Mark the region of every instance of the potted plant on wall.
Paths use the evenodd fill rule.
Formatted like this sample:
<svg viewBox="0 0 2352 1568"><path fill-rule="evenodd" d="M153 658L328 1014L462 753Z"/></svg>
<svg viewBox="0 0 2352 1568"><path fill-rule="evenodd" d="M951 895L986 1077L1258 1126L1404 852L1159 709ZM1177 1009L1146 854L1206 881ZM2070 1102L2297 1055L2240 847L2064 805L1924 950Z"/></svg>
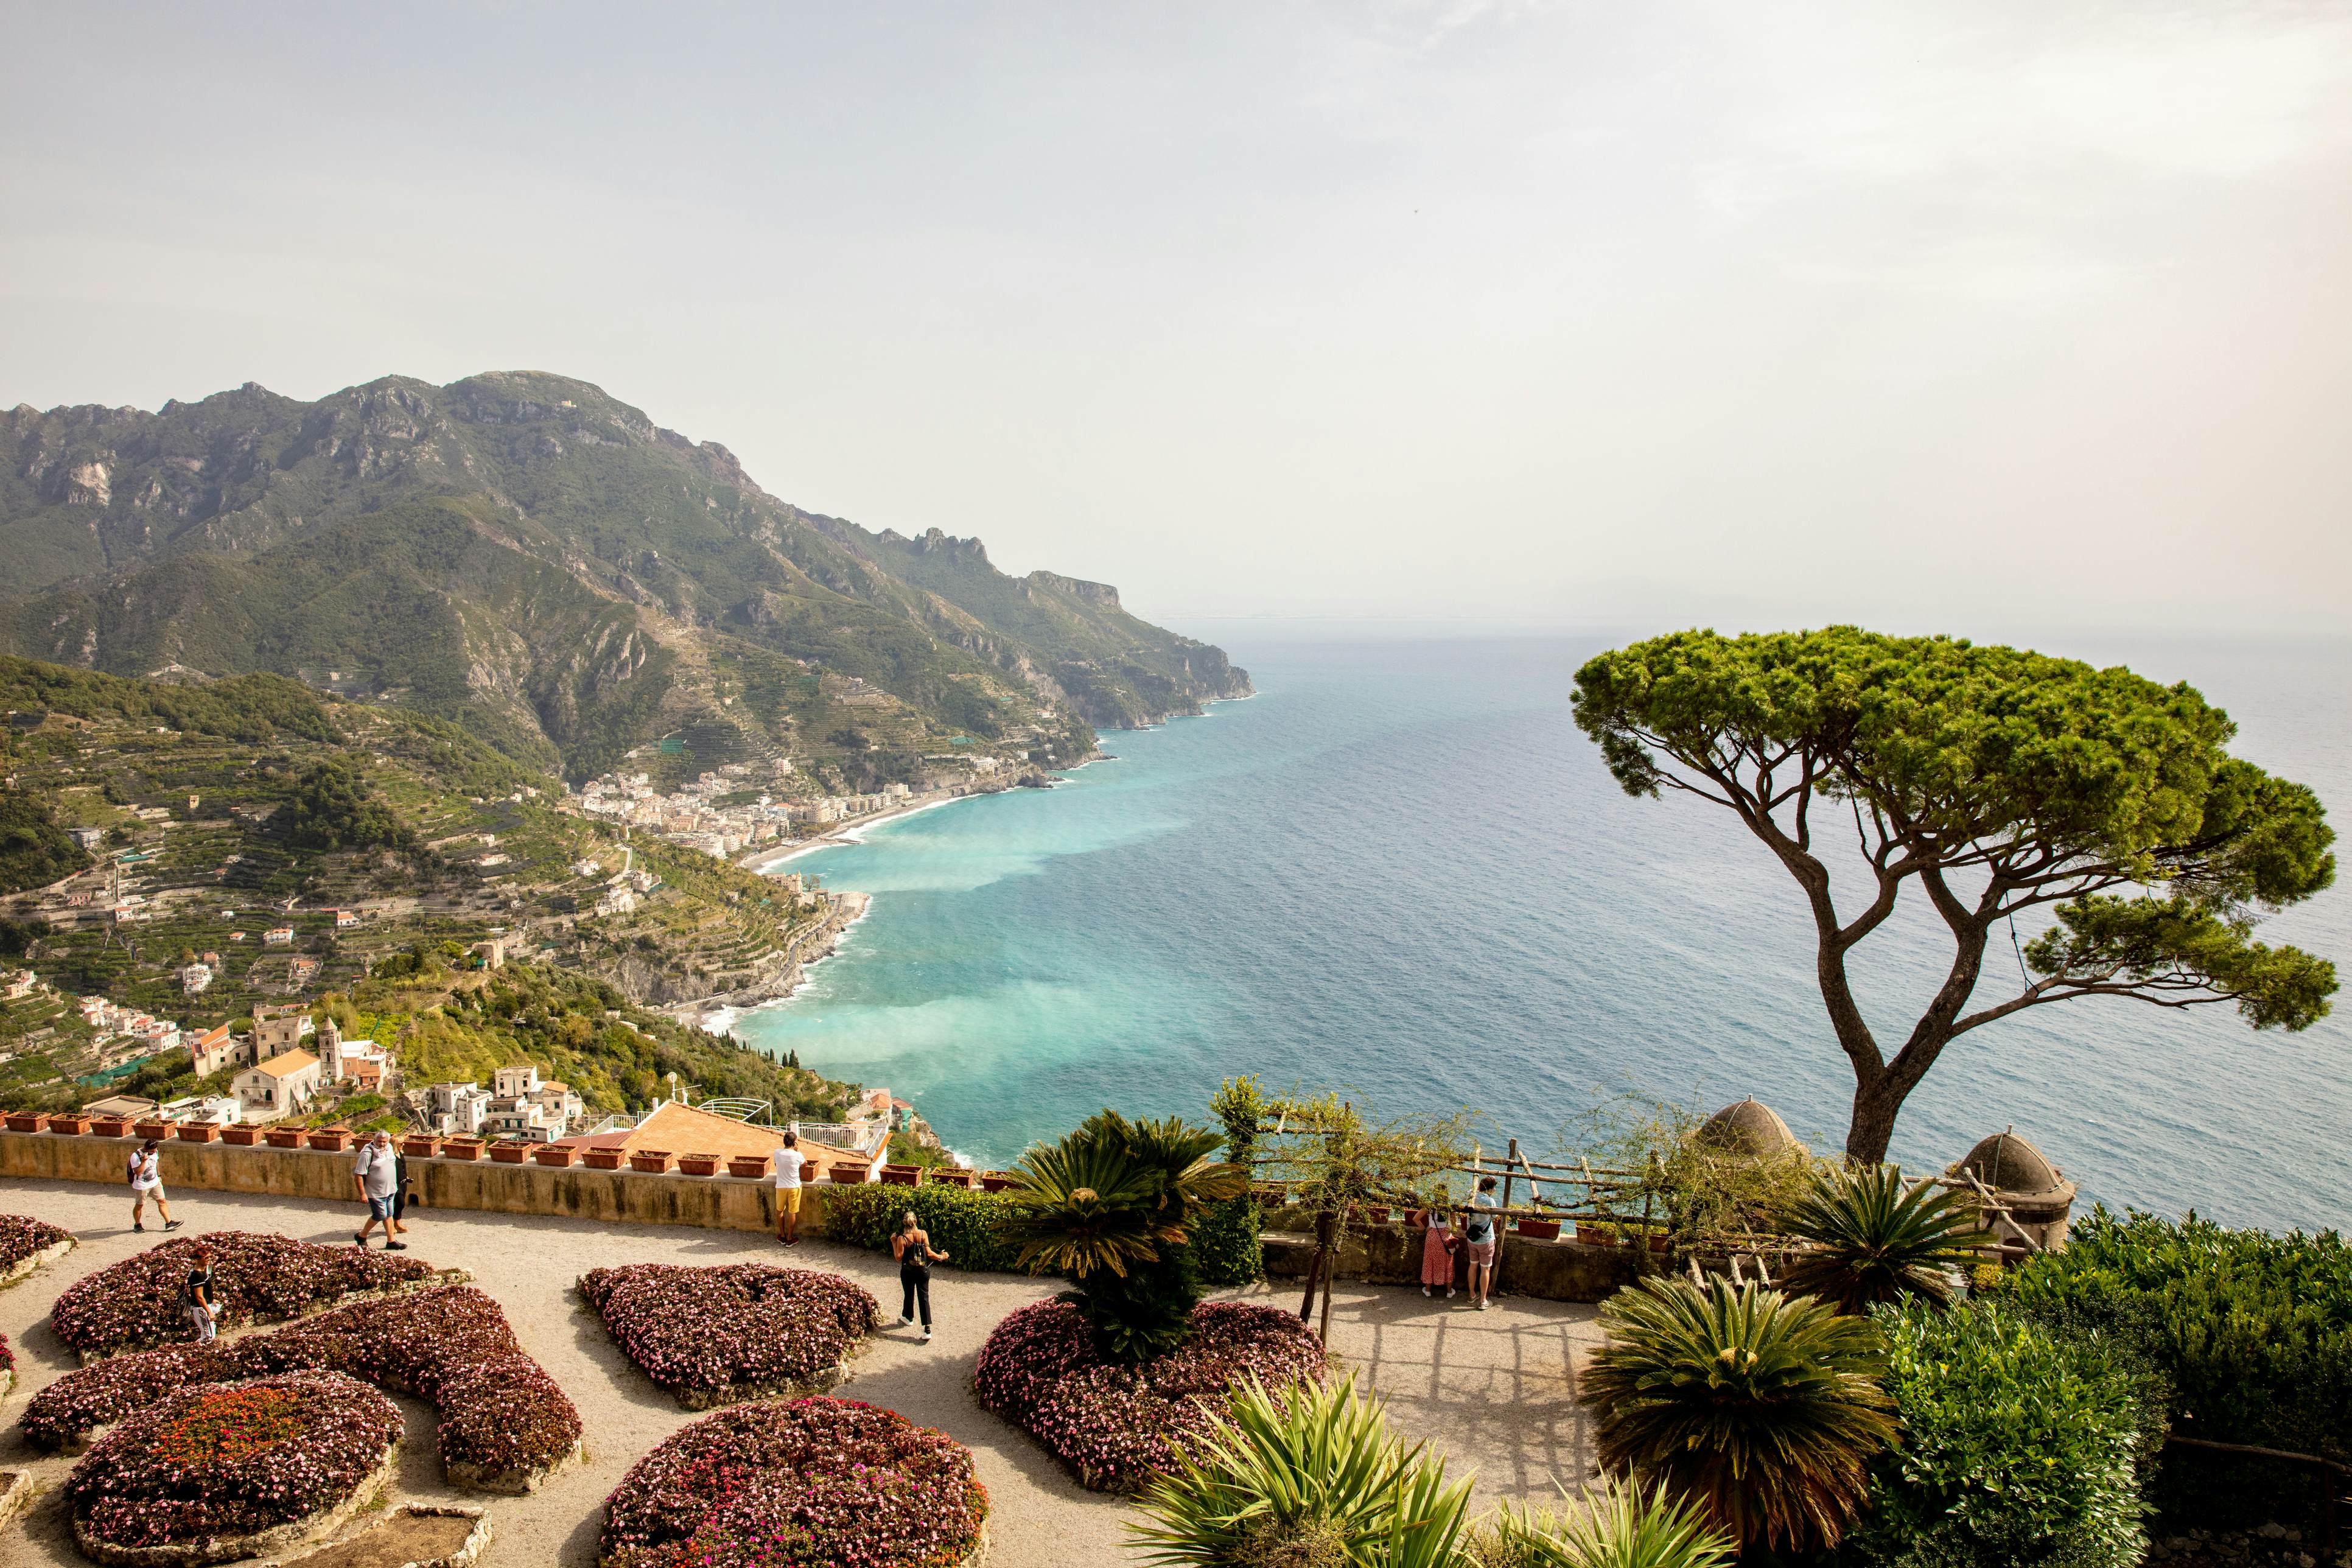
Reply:
<svg viewBox="0 0 2352 1568"><path fill-rule="evenodd" d="M47 1113L9 1111L5 1115L5 1124L8 1131L18 1132L38 1132L47 1129L49 1119Z"/></svg>
<svg viewBox="0 0 2352 1568"><path fill-rule="evenodd" d="M263 1137L263 1129L256 1125L236 1123L225 1126L221 1131L222 1141L228 1145L249 1147L259 1145Z"/></svg>
<svg viewBox="0 0 2352 1568"><path fill-rule="evenodd" d="M216 1123L207 1121L180 1123L176 1130L177 1138L189 1142L205 1143L218 1141L222 1128Z"/></svg>
<svg viewBox="0 0 2352 1568"><path fill-rule="evenodd" d="M267 1142L270 1147L279 1149L299 1149L304 1146L306 1137L304 1129L272 1126L266 1130Z"/></svg>
<svg viewBox="0 0 2352 1568"><path fill-rule="evenodd" d="M492 1162L509 1164L521 1164L530 1156L531 1145L522 1141L501 1140L489 1145L488 1152Z"/></svg>
<svg viewBox="0 0 2352 1568"><path fill-rule="evenodd" d="M579 1151L577 1145L570 1142L551 1142L533 1149L532 1157L538 1164L567 1169L576 1163Z"/></svg>
<svg viewBox="0 0 2352 1568"><path fill-rule="evenodd" d="M678 1169L683 1174L705 1177L715 1175L721 1162L721 1156L715 1153L686 1152L677 1157Z"/></svg>
<svg viewBox="0 0 2352 1568"><path fill-rule="evenodd" d="M53 1113L49 1119L49 1131L68 1135L81 1135L88 1132L94 1120L88 1112L77 1111Z"/></svg>
<svg viewBox="0 0 2352 1568"><path fill-rule="evenodd" d="M463 1161L478 1161L482 1157L485 1148L484 1141L476 1136L453 1136L443 1141L441 1158Z"/></svg>
<svg viewBox="0 0 2352 1568"><path fill-rule="evenodd" d="M864 1161L843 1161L834 1163L829 1171L830 1181L838 1184L865 1184L871 1174L871 1166Z"/></svg>
<svg viewBox="0 0 2352 1568"><path fill-rule="evenodd" d="M173 1123L159 1118L145 1118L138 1121L133 1129L135 1135L142 1139L167 1140L173 1136Z"/></svg>
<svg viewBox="0 0 2352 1568"><path fill-rule="evenodd" d="M627 1151L619 1147L602 1147L591 1145L583 1151L584 1163L588 1168L607 1171L618 1171L627 1163Z"/></svg>
<svg viewBox="0 0 2352 1568"><path fill-rule="evenodd" d="M99 1116L91 1118L90 1135L100 1137L120 1138L129 1136L132 1130L132 1124L130 1120L118 1116Z"/></svg>
<svg viewBox="0 0 2352 1568"><path fill-rule="evenodd" d="M882 1167L881 1180L886 1185L914 1186L919 1184L922 1178L922 1168L915 1165L886 1164Z"/></svg>
<svg viewBox="0 0 2352 1568"><path fill-rule="evenodd" d="M436 1152L439 1141L430 1134L404 1134L399 1141L399 1150L404 1156L415 1158L432 1157Z"/></svg>
<svg viewBox="0 0 2352 1568"><path fill-rule="evenodd" d="M772 1173L772 1156L766 1154L730 1156L728 1162L728 1173L734 1178L766 1179Z"/></svg>
<svg viewBox="0 0 2352 1568"><path fill-rule="evenodd" d="M672 1152L648 1149L639 1149L629 1152L630 1167L635 1171L648 1173L666 1173L670 1170L673 1158Z"/></svg>
<svg viewBox="0 0 2352 1568"><path fill-rule="evenodd" d="M352 1130L338 1125L310 1130L307 1135L310 1148L331 1152L349 1152L352 1137Z"/></svg>

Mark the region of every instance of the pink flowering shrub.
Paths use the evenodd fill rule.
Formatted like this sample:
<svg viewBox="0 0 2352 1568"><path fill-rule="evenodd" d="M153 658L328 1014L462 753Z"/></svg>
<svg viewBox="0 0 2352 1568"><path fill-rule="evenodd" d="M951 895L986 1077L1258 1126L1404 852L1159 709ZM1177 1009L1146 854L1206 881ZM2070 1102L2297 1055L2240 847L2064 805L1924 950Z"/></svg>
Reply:
<svg viewBox="0 0 2352 1568"><path fill-rule="evenodd" d="M79 1536L85 1542L124 1548L153 1547L253 1534L309 1517L342 1502L384 1463L402 1433L402 1415L390 1399L363 1384L334 1373L309 1373L194 1386L172 1394L128 1416L79 1463L65 1485Z"/></svg>
<svg viewBox="0 0 2352 1568"><path fill-rule="evenodd" d="M964 1560L980 1544L989 1503L966 1449L941 1432L917 1426L895 1412L828 1396L735 1406L691 1424L637 1462L607 1500L601 1559L604 1568L942 1568Z"/></svg>
<svg viewBox="0 0 2352 1568"><path fill-rule="evenodd" d="M67 1447L174 1392L194 1384L306 1371L343 1373L435 1404L442 1463L453 1481L493 1490L524 1489L571 1455L583 1429L576 1408L542 1368L521 1349L496 1300L471 1287L451 1286L349 1305L272 1333L210 1348L181 1344L102 1361L58 1379L34 1397L19 1423L28 1440L44 1448Z"/></svg>
<svg viewBox="0 0 2352 1568"><path fill-rule="evenodd" d="M60 1227L26 1215L0 1213L0 1274L55 1245L73 1240L71 1233Z"/></svg>
<svg viewBox="0 0 2352 1568"><path fill-rule="evenodd" d="M1234 1302L1203 1302L1192 1310L1192 1333L1174 1352L1131 1367L1109 1363L1097 1352L1088 1326L1076 1306L1058 1298L1020 1309L1003 1320L983 1344L975 1368L974 1391L982 1405L1028 1431L1093 1490L1132 1491L1175 1468L1174 1441L1204 1435L1234 1384L1253 1374L1270 1386L1323 1379L1328 1365L1322 1346L1296 1317L1275 1308Z"/></svg>
<svg viewBox="0 0 2352 1568"><path fill-rule="evenodd" d="M387 1290L436 1278L436 1270L425 1262L359 1248L319 1246L278 1235L226 1231L168 1240L131 1258L93 1273L64 1290L51 1309L50 1324L62 1341L87 1359L195 1338L180 1300L199 1243L214 1250L214 1300L219 1328L291 1319L354 1294Z"/></svg>
<svg viewBox="0 0 2352 1568"><path fill-rule="evenodd" d="M840 1369L880 1321L879 1307L873 1295L838 1275L758 1264L700 1268L647 1264L591 1270L579 1282L583 1295L603 1320L625 1355L681 1403L696 1408L783 1391L819 1391L840 1380Z"/></svg>
<svg viewBox="0 0 2352 1568"><path fill-rule="evenodd" d="M12 1347L5 1334L0 1332L0 1381L12 1376L16 1366L16 1362Z"/></svg>

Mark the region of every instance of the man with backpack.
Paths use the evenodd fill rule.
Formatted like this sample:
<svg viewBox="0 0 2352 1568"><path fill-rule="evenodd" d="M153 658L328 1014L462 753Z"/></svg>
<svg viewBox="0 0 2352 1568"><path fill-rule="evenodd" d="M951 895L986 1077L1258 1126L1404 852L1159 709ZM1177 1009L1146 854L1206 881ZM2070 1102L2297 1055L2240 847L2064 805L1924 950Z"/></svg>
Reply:
<svg viewBox="0 0 2352 1568"><path fill-rule="evenodd" d="M150 1138L129 1156L127 1178L133 1194L133 1230L143 1233L143 1206L152 1198L163 1222L163 1230L169 1231L178 1228L181 1222L174 1221L170 1215L160 1169L160 1141Z"/></svg>
<svg viewBox="0 0 2352 1568"><path fill-rule="evenodd" d="M354 1244L364 1248L367 1236L380 1221L385 1227L385 1250L406 1250L406 1245L398 1240L394 1226L394 1200L399 1187L397 1159L387 1132L380 1130L361 1149L352 1169L359 1197L368 1205L369 1217L353 1237Z"/></svg>

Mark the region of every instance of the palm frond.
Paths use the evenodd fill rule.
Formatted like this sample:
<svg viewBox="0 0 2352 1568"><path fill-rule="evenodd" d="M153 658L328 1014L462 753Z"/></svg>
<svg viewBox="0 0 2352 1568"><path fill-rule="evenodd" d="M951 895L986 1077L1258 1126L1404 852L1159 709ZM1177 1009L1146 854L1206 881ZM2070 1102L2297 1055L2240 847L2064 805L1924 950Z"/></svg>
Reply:
<svg viewBox="0 0 2352 1568"><path fill-rule="evenodd" d="M1787 1271L1781 1282L1790 1289L1820 1297L1845 1313L1860 1314L1879 1304L1915 1295L1940 1303L1950 1295L1947 1270L1975 1263L1982 1240L1974 1212L1958 1194L1926 1183L1906 1187L1896 1166L1864 1166L1853 1169L1827 1168L1788 1217L1787 1228L1816 1245Z"/></svg>

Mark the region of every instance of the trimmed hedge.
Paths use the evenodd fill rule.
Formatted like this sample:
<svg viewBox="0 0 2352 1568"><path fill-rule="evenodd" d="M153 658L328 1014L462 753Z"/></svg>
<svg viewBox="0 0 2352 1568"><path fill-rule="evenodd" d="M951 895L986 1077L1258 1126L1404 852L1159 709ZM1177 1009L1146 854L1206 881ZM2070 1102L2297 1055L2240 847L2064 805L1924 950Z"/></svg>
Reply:
<svg viewBox="0 0 2352 1568"><path fill-rule="evenodd" d="M824 1196L824 1234L825 1238L866 1249L886 1252L905 1212L912 1208L935 1247L950 1255L946 1266L971 1271L1028 1272L1016 1265L1017 1246L1007 1238L1006 1223L1013 1209L1010 1196L943 1185L901 1186L866 1184L826 1186Z"/></svg>
<svg viewBox="0 0 2352 1568"><path fill-rule="evenodd" d="M1198 1268L1201 1280L1211 1287L1231 1287L1255 1282L1264 1276L1261 1234L1264 1215L1258 1204L1253 1198L1242 1197L1209 1205L1195 1226L1190 1245Z"/></svg>

